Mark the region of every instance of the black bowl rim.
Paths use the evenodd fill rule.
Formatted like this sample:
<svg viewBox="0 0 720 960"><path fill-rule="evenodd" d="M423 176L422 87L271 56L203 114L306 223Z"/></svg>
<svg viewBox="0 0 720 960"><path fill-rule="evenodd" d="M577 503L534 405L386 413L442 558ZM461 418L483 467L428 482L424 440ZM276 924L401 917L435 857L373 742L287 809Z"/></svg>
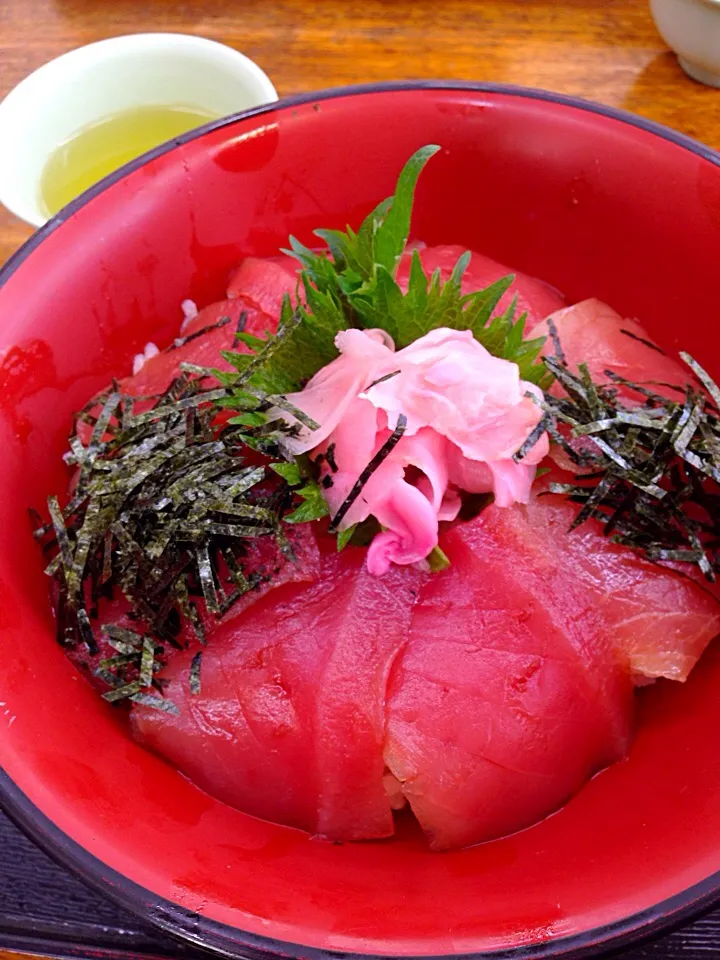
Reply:
<svg viewBox="0 0 720 960"><path fill-rule="evenodd" d="M554 957L577 960L649 939L703 913L720 900L720 871L654 906L620 920L576 934L536 944L460 954L429 955L367 954L322 949L253 934L197 914L149 891L108 866L63 832L25 795L4 770L0 768L0 809L52 858L122 908L159 929L202 950L238 960L268 960L275 957L301 960L382 960L386 958L409 960L544 960ZM429 90L495 94L544 101L600 115L640 129L687 150L720 167L720 153L694 139L661 124L617 108L558 93L510 84L444 80L408 80L353 85L294 95L213 121L171 140L133 160L95 184L48 221L0 268L0 288L43 241L88 202L126 175L179 146L247 118L332 99L381 93Z"/></svg>

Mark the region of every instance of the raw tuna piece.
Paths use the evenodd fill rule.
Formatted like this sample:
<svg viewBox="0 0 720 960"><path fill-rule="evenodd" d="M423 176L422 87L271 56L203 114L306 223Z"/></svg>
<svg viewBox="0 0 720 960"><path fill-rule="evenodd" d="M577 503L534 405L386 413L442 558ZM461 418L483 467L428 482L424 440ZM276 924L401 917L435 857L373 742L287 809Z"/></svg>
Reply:
<svg viewBox="0 0 720 960"><path fill-rule="evenodd" d="M221 351L251 352L246 346L235 339L239 319L244 314L244 330L257 336L264 336L267 328L274 332L278 321L269 317L243 298L236 298L217 302L201 310L185 327L183 338L200 333L181 347L164 350L147 360L137 374L121 379L120 384L121 391L134 396L152 396L164 392L180 371L180 364L184 362L231 371L231 366L221 355ZM230 317L230 322L201 334L202 329L211 328L224 316Z"/></svg>
<svg viewBox="0 0 720 960"><path fill-rule="evenodd" d="M548 284L505 266L474 251L462 282L463 293L467 293L484 288L499 279L511 273L515 273L515 281L500 301L496 312L501 313L509 306L514 295L518 295L518 316L525 311L528 315L527 324L528 330L550 314L565 306L564 298ZM428 276L438 268L446 281L460 257L467 248L457 245L441 245L419 249L420 260ZM403 256L398 267L397 280L402 289L407 289L412 252L408 251Z"/></svg>
<svg viewBox="0 0 720 960"><path fill-rule="evenodd" d="M180 347L165 350L146 361L138 373L120 380L120 389L131 396L152 397L163 393L178 375L182 362L228 370L233 368L221 356L221 350L232 349L238 352L251 352L244 344L235 340L238 324L242 317L244 330L259 337L276 331L278 319L264 313L237 291L235 297L207 305L185 324L182 337L191 339ZM290 562L278 548L274 538L261 538L249 546L246 557L240 562L247 576L257 575L263 579L230 609L224 620L231 620L270 590L289 582L311 582L317 578L320 567L320 557L313 529L306 525L298 525L287 532L298 562ZM70 658L93 676L101 660L112 656L116 653L97 630L99 651L92 656L83 644L69 653ZM138 624L127 618L128 604L119 594L110 601L100 602L99 619L101 623L114 623L128 629L138 629ZM202 598L195 599L208 636L218 627L218 621L206 611ZM91 428L87 423L78 422L78 433L86 443L89 439ZM178 640L192 643L195 637L187 627ZM149 408L154 401L138 402L134 409L137 414ZM230 322L220 327L213 327L222 317L228 317Z"/></svg>
<svg viewBox="0 0 720 960"><path fill-rule="evenodd" d="M321 836L348 840L389 836L393 831L390 796L384 785L384 702L387 677L393 660L407 636L415 593L422 574L402 569L382 579L371 577L364 567L364 551L348 550L326 556L321 580L306 588L284 586L218 631L204 653L201 671L202 693L194 697L189 690L190 653L176 656L165 671L166 694L180 709L177 718L136 704L132 711L134 733L146 745L163 756L216 797L257 817L299 827Z"/></svg>
<svg viewBox="0 0 720 960"><path fill-rule="evenodd" d="M238 599L220 620L207 611L203 598L199 595L193 598L203 625L206 638L210 640L218 630L233 620L271 591L288 584L312 583L320 576L321 558L313 524L299 524L288 527L286 533L296 560L291 562L280 550L274 537L261 537L249 543L245 556L238 560L247 578L258 580L257 585ZM99 628L94 630L99 652L92 655L83 643L68 651L69 658L89 675L91 680L104 690L107 686L95 673L101 661L117 654ZM98 624L113 624L129 630L144 632L144 626L128 616L129 604L117 588L111 599L101 598L98 607ZM176 640L179 644L197 649L198 641L192 626L185 622ZM165 642L166 655L173 656L174 649Z"/></svg>
<svg viewBox="0 0 720 960"><path fill-rule="evenodd" d="M674 386L684 386L689 380L689 370L678 361L656 348L638 321L624 318L609 306L595 299L590 299L552 314L562 349L571 371L577 372L579 363L586 362L592 377L598 383L611 382L605 371L612 370L629 381L646 384L648 389L675 401L683 396ZM551 459L563 470L582 473L592 472L592 467L577 467L560 446L554 446L550 453ZM546 319L530 331L531 336L547 336L542 353L552 357L557 349L548 334L548 324ZM625 403L632 405L644 402L645 398L635 390L619 384L618 389ZM587 451L592 453L595 446L590 438L583 437L570 441L577 452ZM565 393L562 386L557 381L550 389L557 397Z"/></svg>
<svg viewBox="0 0 720 960"><path fill-rule="evenodd" d="M636 677L654 678L662 676L684 681L710 640L720 631L720 604L717 586L711 586L698 571L683 564L674 572L661 573L662 567L644 561L624 547L614 545L601 532L598 523L587 523L562 540L568 572L576 564L589 588L603 584L602 600L614 616L613 625L618 646ZM676 401L681 395L672 385L685 385L691 374L681 362L658 351L638 321L624 318L609 306L592 298L552 315L570 368L575 370L579 362L586 362L594 379L606 382L605 370L611 369L632 382L644 382L653 391ZM579 508L551 496L531 504L536 525L568 526ZM558 447L550 455L563 469L577 470ZM640 402L644 399L633 390L623 390L626 402ZM547 321L534 328L532 335L547 334ZM553 345L549 339L543 352L553 353ZM591 439L576 441L592 450ZM557 383L553 389L563 392Z"/></svg>
<svg viewBox="0 0 720 960"><path fill-rule="evenodd" d="M163 394L180 372L180 363L187 363L229 371L234 368L221 356L221 351L228 350L243 353L251 353L247 346L235 339L239 320L243 316L243 329L248 333L263 337L277 329L277 319L269 317L243 298L236 298L212 304L199 311L196 317L186 324L182 338L198 334L181 346L164 350L146 360L138 372L119 380L120 390L128 396L153 398ZM89 441L91 426L80 420L77 425L77 432L84 444ZM133 410L138 414L150 409L155 400L138 400ZM220 318L225 316L230 317L230 322L219 327L214 326ZM214 381L208 380L208 388ZM200 333L207 328L207 333Z"/></svg>
<svg viewBox="0 0 720 960"><path fill-rule="evenodd" d="M298 285L298 261L288 256L277 256L261 259L248 256L233 273L230 279L227 292L230 298L241 296L267 315L278 319L285 294L295 297Z"/></svg>
<svg viewBox="0 0 720 960"><path fill-rule="evenodd" d="M290 265L296 263L288 257L266 259L246 258L232 275L228 289L228 299L213 303L201 309L196 316L185 324L182 334L185 338L213 326L223 317L229 317L229 323L194 338L181 347L166 350L147 360L139 372L120 381L121 389L126 393L137 396L162 393L177 375L182 361L229 371L232 367L221 355L222 350L232 349L238 352L251 352L245 345L235 339L239 321L243 319L242 330L261 338L273 334L277 329L282 299L284 292L294 292L297 281L296 273L290 271Z"/></svg>
<svg viewBox="0 0 720 960"><path fill-rule="evenodd" d="M526 521L524 509L491 507L473 521L453 528L440 543L452 563L448 570L431 577L422 588L413 615L408 645L394 667L388 691L386 760L435 850L458 847L505 835L534 823L561 806L591 774L624 756L629 744L632 700L629 676L616 659L607 631L591 597L576 580L560 576L543 540Z"/></svg>
<svg viewBox="0 0 720 960"><path fill-rule="evenodd" d="M559 576L575 581L592 599L608 627L612 641L625 666L635 678L665 678L684 681L710 641L720 632L720 602L700 573L696 580L679 571L648 562L626 547L614 543L603 533L600 521L590 520L571 532L567 532L580 507L561 497L544 495L534 497L526 508L507 516L496 510L488 514L488 522L502 523L503 535L512 530L516 542L533 540L557 568Z"/></svg>
<svg viewBox="0 0 720 960"><path fill-rule="evenodd" d="M579 362L586 362L594 381L607 382L605 371L611 369L626 379L636 382L658 381L658 385L648 383L648 388L674 399L682 395L666 386L683 385L688 381L689 372L678 359L665 355L657 348L651 347L651 340L638 321L624 318L609 306L595 299L589 299L552 314L564 353L571 369L575 370ZM531 330L532 336L548 335L548 327L546 319ZM546 356L555 352L552 340L548 338L543 351ZM627 396L637 400L643 399L636 393L627 392Z"/></svg>

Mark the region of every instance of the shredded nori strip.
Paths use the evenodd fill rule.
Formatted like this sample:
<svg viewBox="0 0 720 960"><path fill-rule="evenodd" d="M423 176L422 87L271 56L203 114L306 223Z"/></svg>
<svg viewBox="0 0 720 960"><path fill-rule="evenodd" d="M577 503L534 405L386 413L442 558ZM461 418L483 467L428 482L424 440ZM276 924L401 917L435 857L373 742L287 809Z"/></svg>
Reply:
<svg viewBox="0 0 720 960"><path fill-rule="evenodd" d="M138 693L142 690L143 686L140 680L136 680L107 692L103 693L103 697L106 701L111 703L124 699L129 698Z"/></svg>
<svg viewBox="0 0 720 960"><path fill-rule="evenodd" d="M360 494L363 488L373 474L392 451L404 434L407 423L407 416L399 413L396 426L392 433L364 469L348 495L333 518L329 528L331 532L336 530Z"/></svg>
<svg viewBox="0 0 720 960"><path fill-rule="evenodd" d="M548 332L553 345L555 359L565 367L569 366L561 343L556 324L551 316L547 320Z"/></svg>
<svg viewBox="0 0 720 960"><path fill-rule="evenodd" d="M692 563L712 582L720 570L720 491L711 484L720 484L720 389L705 370L686 353L679 354L705 390L701 392L691 384L635 383L610 370L604 371L610 383L594 383L585 364L580 364L576 373L562 366L556 358L545 358L545 363L566 391L567 396L546 395L541 405L545 429L577 466L591 467L592 473L577 473L572 483L550 483L549 492L563 495L582 506L572 525L573 529L592 517L602 520L607 535L653 562ZM673 400L647 387L664 386L683 399ZM515 457L519 460L536 440L535 430ZM627 401L620 395L618 385L642 399ZM592 451L575 446L579 439L592 446Z"/></svg>
<svg viewBox="0 0 720 960"><path fill-rule="evenodd" d="M286 462L280 444L302 426L316 430L318 425L282 396L261 394L232 376L219 387L212 371L181 363L182 370L161 396L139 398L124 395L116 384L85 406L77 418L86 432L71 436L66 461L77 468L76 490L63 510L57 497L48 498L49 524L36 514L30 515L43 550L53 550L45 571L56 581L58 640L65 646L83 645L92 657L101 650L92 626L104 600L118 588L130 604L128 615L138 631L114 624L102 625L103 641L115 650L115 656L103 655L93 673L110 687L105 696L109 702L132 700L172 712L164 698L148 692L159 684L154 676L165 660L157 639L179 648L189 637L206 644L204 616L220 618L244 594L262 582L262 577L242 570L248 544L258 537L271 537L281 554L298 563L284 529L283 517L293 509L294 491L282 477L260 465L251 449L258 441L270 457ZM259 412L277 408L297 420L292 426L279 419L270 431L229 425L223 409L236 403L246 396ZM175 342L171 349L230 321L223 317L217 324Z"/></svg>
<svg viewBox="0 0 720 960"><path fill-rule="evenodd" d="M296 310L289 318L281 323L276 335L268 339L263 347L254 354L251 361L239 375L236 381L237 385L241 386L247 384L260 366L264 364L273 354L283 346L288 335L301 323L302 319L300 312Z"/></svg>
<svg viewBox="0 0 720 960"><path fill-rule="evenodd" d="M179 711L176 705L167 698L145 693L138 692L129 697L132 701L141 705L147 706L175 716L179 715Z"/></svg>
<svg viewBox="0 0 720 960"><path fill-rule="evenodd" d="M193 695L199 695L201 692L201 677L202 651L198 651L193 657L191 664L189 679L189 683L190 693Z"/></svg>
<svg viewBox="0 0 720 960"><path fill-rule="evenodd" d="M331 442L328 447L325 454L325 458L329 466L333 473L337 473L339 468L335 460L335 450L336 446L335 442Z"/></svg>
<svg viewBox="0 0 720 960"><path fill-rule="evenodd" d="M400 370L396 370L382 376L371 383L365 388L365 392L380 384L393 378L399 375L401 372Z"/></svg>
<svg viewBox="0 0 720 960"><path fill-rule="evenodd" d="M276 407L288 413L298 421L312 431L318 430L320 425L301 410L286 399L285 397L278 394L267 395L262 398L266 403Z"/></svg>
<svg viewBox="0 0 720 960"><path fill-rule="evenodd" d="M232 580L240 596L252 589L252 584L244 574L235 556L230 548L225 548L222 552Z"/></svg>
<svg viewBox="0 0 720 960"><path fill-rule="evenodd" d="M514 462L519 462L525 458L546 431L550 417L546 414L544 414L534 429L530 433L525 441L519 449L513 456Z"/></svg>
<svg viewBox="0 0 720 960"><path fill-rule="evenodd" d="M139 677L139 681L142 687L147 687L151 685L153 677L153 671L155 651L155 644L151 637L146 635L143 640Z"/></svg>
<svg viewBox="0 0 720 960"><path fill-rule="evenodd" d="M209 611L217 615L220 611L220 605L214 579L212 565L210 559L207 541L203 540L196 550L197 563L199 576L202 590L207 607Z"/></svg>
<svg viewBox="0 0 720 960"><path fill-rule="evenodd" d="M215 323L199 329L186 336L175 339L172 344L168 347L166 352L169 352L186 344L215 330L223 327L231 322L230 316L221 316Z"/></svg>
<svg viewBox="0 0 720 960"><path fill-rule="evenodd" d="M720 410L720 389L706 371L686 352L681 352L680 355L682 359L690 368L703 385L708 392L715 406L716 410Z"/></svg>
<svg viewBox="0 0 720 960"><path fill-rule="evenodd" d="M91 655L98 653L98 648L87 611L82 606L77 612L77 621L79 633L81 638L87 647Z"/></svg>
<svg viewBox="0 0 720 960"><path fill-rule="evenodd" d="M133 419L135 424L141 424L175 416L179 410L183 410L226 397L227 391L223 388L189 396L160 407L157 407Z"/></svg>
<svg viewBox="0 0 720 960"><path fill-rule="evenodd" d="M62 512L57 497L51 496L48 500L48 507L60 552L61 561L66 588L71 594L70 603L74 604L76 600L76 595L79 585L75 583L74 552L71 546Z"/></svg>
<svg viewBox="0 0 720 960"><path fill-rule="evenodd" d="M666 352L659 346L653 342L634 333L624 328L620 328L620 333L627 336L632 339L635 340L665 356Z"/></svg>

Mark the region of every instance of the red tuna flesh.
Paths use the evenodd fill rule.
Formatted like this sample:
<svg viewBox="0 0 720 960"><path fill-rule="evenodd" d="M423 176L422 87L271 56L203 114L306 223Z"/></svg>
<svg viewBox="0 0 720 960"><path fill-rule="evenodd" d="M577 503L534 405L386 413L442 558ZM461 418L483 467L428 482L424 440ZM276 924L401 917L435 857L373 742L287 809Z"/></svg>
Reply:
<svg viewBox="0 0 720 960"><path fill-rule="evenodd" d="M461 846L520 830L557 809L595 772L625 755L630 742L633 676L684 678L720 625L717 603L701 585L644 561L608 540L594 521L566 535L578 507L554 496L507 509L490 506L476 520L450 528L441 542L452 563L448 571L428 577L409 569L397 569L383 579L367 575L363 551L350 548L309 564L309 582L278 584L249 610L237 608L218 626L203 656L200 695L189 693L191 650L174 654L164 673L167 697L179 707L178 717L133 704L134 735L216 797L251 814L337 840L390 836L394 801L386 789L388 767L436 850ZM588 360L596 376L609 366L631 379L678 380L678 365L620 329L645 337L640 327L594 301L562 310L562 298L542 282L518 274L513 289L534 326L553 311L569 362ZM283 294L295 292L296 263L277 257L269 268L249 257L233 275L228 293L263 318L278 313ZM475 253L463 283L466 290L482 288L510 271ZM447 278L463 248L450 246L423 249L420 257L427 272L439 267ZM399 282L407 278L408 256L400 263Z"/></svg>
<svg viewBox="0 0 720 960"><path fill-rule="evenodd" d="M459 847L507 834L530 825L558 808L596 771L624 756L629 745L632 698L629 676L616 659L606 628L591 598L578 582L560 577L541 537L529 526L525 537L515 537L515 526L526 524L523 508L489 508L474 521L451 529L440 543L452 563L448 570L431 577L422 588L413 615L408 646L394 668L388 692L386 760L435 850Z"/></svg>
<svg viewBox="0 0 720 960"><path fill-rule="evenodd" d="M613 644L624 665L636 679L665 677L677 681L685 680L708 644L720 632L720 604L711 587L699 573L696 579L674 569L649 562L626 547L615 543L603 533L601 522L592 518L571 532L567 532L580 507L559 496L535 496L527 507L503 518L505 530L512 529L517 541L534 537L538 545L567 580L577 579L600 612L610 631Z"/></svg>
<svg viewBox="0 0 720 960"><path fill-rule="evenodd" d="M475 520L452 528L441 542L452 563L449 571L426 578L410 570L396 570L386 578L371 578L363 567L363 551L351 549L325 559L320 581L309 586L284 586L219 629L204 654L201 695L189 694L190 653L177 654L166 670L167 694L181 710L177 718L135 705L132 712L138 737L215 796L253 814L333 838L354 839L386 836L393 831L382 772L390 768L435 849L462 846L521 829L557 809L596 771L625 755L630 741L632 673L683 677L720 624L717 605L697 584L650 565L607 540L596 523L566 535L577 508L554 496L509 509L490 507Z"/></svg>
<svg viewBox="0 0 720 960"><path fill-rule="evenodd" d="M638 321L624 318L609 306L595 299L590 299L552 314L562 348L571 369L576 369L579 362L586 362L592 377L598 382L607 382L606 370L610 369L628 380L635 382L656 381L647 387L674 400L682 396L676 390L668 389L667 384L683 386L689 379L689 371L678 359L665 355L655 346ZM530 330L533 336L548 335L547 319ZM552 340L548 338L543 351L546 356L555 352ZM639 400L638 394L628 392L627 396Z"/></svg>
<svg viewBox="0 0 720 960"><path fill-rule="evenodd" d="M414 600L421 574L401 569L382 579L371 577L364 567L364 551L351 549L326 557L321 579L310 587L283 587L219 630L202 656L200 696L189 693L190 652L176 655L165 672L166 694L180 709L176 718L146 707L133 705L133 728L140 741L169 760L211 794L232 805L264 819L292 825L331 839L364 839L393 834L391 803L383 781L384 702L387 679L394 657L406 639Z"/></svg>
<svg viewBox="0 0 720 960"><path fill-rule="evenodd" d="M294 298L298 284L298 270L300 266L297 260L288 256L278 256L262 259L251 257L246 258L232 274L228 286L228 296L232 298L241 296L263 312L273 317L279 318L283 299L287 293Z"/></svg>

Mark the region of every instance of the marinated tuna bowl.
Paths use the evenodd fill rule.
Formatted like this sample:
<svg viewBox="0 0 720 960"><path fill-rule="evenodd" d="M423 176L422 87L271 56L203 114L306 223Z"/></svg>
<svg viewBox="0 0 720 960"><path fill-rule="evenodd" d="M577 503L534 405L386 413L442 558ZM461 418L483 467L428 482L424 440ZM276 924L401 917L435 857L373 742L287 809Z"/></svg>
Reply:
<svg viewBox="0 0 720 960"><path fill-rule="evenodd" d="M529 827L559 809L593 776L632 752L634 689L652 682L684 681L720 628L716 575L720 567L720 391L697 357L668 354L648 338L639 322L594 299L571 305L551 286L460 246L426 246L410 230L416 180L439 147L427 146L414 154L400 173L395 193L352 230L318 230L312 247L289 238L288 249L269 259L245 258L230 276L225 301L178 307L178 338L162 350L153 344L77 414L67 450L68 486L34 514L34 534L45 555L60 644L104 699L126 717L129 734L212 796L251 815L306 831L321 840L358 841L392 837L399 819L414 817L436 851L476 844Z"/></svg>

